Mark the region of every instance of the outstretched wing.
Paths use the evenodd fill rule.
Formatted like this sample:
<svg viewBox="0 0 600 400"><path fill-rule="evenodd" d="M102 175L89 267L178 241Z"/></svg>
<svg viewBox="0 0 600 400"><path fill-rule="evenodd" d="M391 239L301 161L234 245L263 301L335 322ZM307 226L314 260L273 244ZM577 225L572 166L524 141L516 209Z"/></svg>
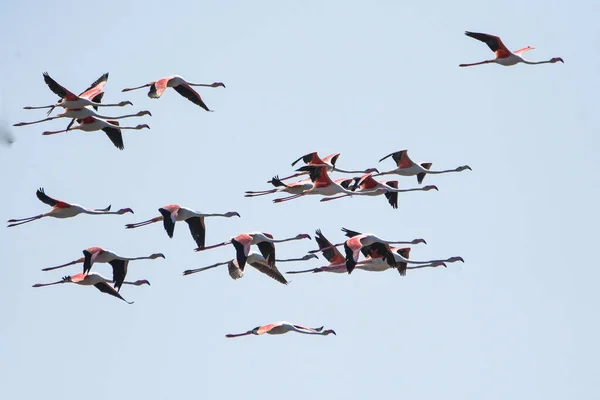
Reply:
<svg viewBox="0 0 600 400"><path fill-rule="evenodd" d="M112 267L113 271L113 275L114 287L118 292L124 281L127 272L129 260L124 260L116 259L109 262Z"/></svg>
<svg viewBox="0 0 600 400"><path fill-rule="evenodd" d="M330 264L341 264L345 262L345 257L341 254L337 248L333 247L332 243L323 235L320 229L316 230L316 234L315 238L324 257L328 260Z"/></svg>
<svg viewBox="0 0 600 400"><path fill-rule="evenodd" d="M531 46L526 46L528 47L522 48L513 52L513 54L517 55L521 55L527 51L535 49L535 48Z"/></svg>
<svg viewBox="0 0 600 400"><path fill-rule="evenodd" d="M106 84L108 77L108 73L105 73L99 78L95 81L83 92L78 96L87 99L92 99L102 92L103 89Z"/></svg>
<svg viewBox="0 0 600 400"><path fill-rule="evenodd" d="M355 236L361 235L361 233L347 229L348 228L342 228L342 230L345 234L345 236L351 238Z"/></svg>
<svg viewBox="0 0 600 400"><path fill-rule="evenodd" d="M116 128L110 127L109 127L102 128L102 132L103 130L114 145L116 147L120 150L124 150L124 144L122 135L122 131L119 128L115 127ZM110 121L113 122L117 122L115 121Z"/></svg>
<svg viewBox="0 0 600 400"><path fill-rule="evenodd" d="M494 52L500 57L506 57L510 52L498 36L482 33L472 32L466 31L465 35L480 41L486 43L490 49Z"/></svg>
<svg viewBox="0 0 600 400"><path fill-rule="evenodd" d="M318 157L317 152L313 152L302 156L296 160L290 166L294 166L301 160L306 164L324 164L324 162Z"/></svg>
<svg viewBox="0 0 600 400"><path fill-rule="evenodd" d="M118 298L124 301L129 304L131 304L134 302L129 302L122 297L116 290L107 283L105 282L100 282L94 285L96 288L102 292Z"/></svg>
<svg viewBox="0 0 600 400"><path fill-rule="evenodd" d="M262 255L268 263L270 266L274 267L275 265L275 248L274 243L268 242L261 242L257 244L257 246Z"/></svg>
<svg viewBox="0 0 600 400"><path fill-rule="evenodd" d="M288 284L288 282L278 269L274 265L272 266L264 262L256 260L258 261L253 261L250 265L262 273L283 284Z"/></svg>
<svg viewBox="0 0 600 400"><path fill-rule="evenodd" d="M391 153L379 160L379 162L380 162L390 157L394 158L393 159L396 163L398 168L407 168L411 167L414 163L409 157L407 153L407 150L403 150L392 153Z"/></svg>
<svg viewBox="0 0 600 400"><path fill-rule="evenodd" d="M204 217L192 217L185 220L189 227L192 236L198 247L198 248L203 249L205 246L205 230L206 230L205 226Z"/></svg>
<svg viewBox="0 0 600 400"><path fill-rule="evenodd" d="M169 237L171 238L173 237L175 224L177 217L177 211L173 212L173 213L170 211L164 208L159 208L158 210L161 214L163 217L163 222L164 228L166 231Z"/></svg>
<svg viewBox="0 0 600 400"><path fill-rule="evenodd" d="M62 203L61 201L50 197L50 196L46 195L43 188L39 188L36 193L37 196L39 200L48 205L53 207L60 203Z"/></svg>
<svg viewBox="0 0 600 400"><path fill-rule="evenodd" d="M203 101L201 97L193 88L185 84L181 84L172 88L178 92L178 93L189 100L193 103L199 106L207 111L211 111L206 105Z"/></svg>
<svg viewBox="0 0 600 400"><path fill-rule="evenodd" d="M62 99L66 98L70 100L78 98L74 94L51 78L47 72L43 73L44 80L52 92L54 93Z"/></svg>
<svg viewBox="0 0 600 400"><path fill-rule="evenodd" d="M398 209L398 192L387 192L384 194L389 203L394 209ZM383 183L395 189L398 189L398 181L387 181L383 182Z"/></svg>

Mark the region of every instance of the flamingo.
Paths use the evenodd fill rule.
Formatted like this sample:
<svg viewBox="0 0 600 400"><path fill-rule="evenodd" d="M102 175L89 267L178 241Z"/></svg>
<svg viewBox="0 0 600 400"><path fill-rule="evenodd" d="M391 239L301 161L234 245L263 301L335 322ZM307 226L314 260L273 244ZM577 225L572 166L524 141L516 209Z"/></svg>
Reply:
<svg viewBox="0 0 600 400"><path fill-rule="evenodd" d="M222 214L212 213L214 214L203 213L187 208L181 206L177 204L169 204L158 209L161 215L146 221L125 225L126 229L132 229L158 222L163 221L164 228L169 238L173 237L175 225L176 221L184 221L188 224L191 235L199 248L204 248L205 244L205 235L206 231L204 217L224 217L229 218L235 216L240 217L239 213L233 211Z"/></svg>
<svg viewBox="0 0 600 400"><path fill-rule="evenodd" d="M452 172L459 172L465 170L473 170L468 165L460 166L454 169L444 170L430 170L432 163L414 163L409 157L406 150L401 150L388 155L379 160L379 163L391 156L397 165L396 169L375 174L372 176L377 176L389 174L396 174L402 176L417 176L418 183L421 184L426 174L440 174Z"/></svg>
<svg viewBox="0 0 600 400"><path fill-rule="evenodd" d="M318 156L317 152L313 152L303 156L299 158L290 165L294 166L301 160L307 165L327 165L327 172L330 173L334 171L342 173L359 173L361 174L375 172L380 172L375 168L369 168L363 171L349 171L340 169L335 166L338 159L341 153L335 153L327 156L322 159ZM309 172L304 171L299 173L286 177L280 180L287 180L299 176L307 174ZM266 183L272 183L270 180Z"/></svg>
<svg viewBox="0 0 600 400"><path fill-rule="evenodd" d="M289 283L277 268L276 266L271 266L267 261L259 252L251 251L247 257L246 263L275 280L286 285ZM226 261L214 264L206 267L184 271L183 275L189 275L217 267L223 265L227 265L230 277L235 280L242 278L244 273L244 269L239 267L239 265L236 259ZM300 258L282 259L274 260L277 262L282 262L305 261L314 258L319 258L313 254L308 254Z"/></svg>
<svg viewBox="0 0 600 400"><path fill-rule="evenodd" d="M401 275L405 275L408 268L407 264L414 264L418 266L414 267L411 267L411 269L420 268L427 266L428 267L433 265L437 266L442 265L446 268L446 263L451 263L455 262L460 261L464 263L464 259L460 256L452 257L445 259L436 260L420 261L409 260L410 248L402 248L392 247L390 249L396 263L396 266Z"/></svg>
<svg viewBox="0 0 600 400"><path fill-rule="evenodd" d="M298 234L297 236L289 238L277 240L270 234L262 232L251 232L249 233L243 233L227 241L213 245L195 249L195 251L201 251L215 248L231 244L233 245L236 251L236 258L239 268L243 271L249 254L250 254L250 245L257 245L261 253L270 266L274 267L275 263L275 243L280 243L297 240L307 239L311 239L310 235L306 234Z"/></svg>
<svg viewBox="0 0 600 400"><path fill-rule="evenodd" d="M226 87L222 82L215 82L211 84L206 84L192 83L177 75L170 76L165 77L138 87L122 89L122 92L125 92L150 87L148 94L148 97L156 99L160 98L166 88L171 87L184 97L207 111L212 112L205 104L200 95L191 86L212 87L214 88L219 87Z"/></svg>
<svg viewBox="0 0 600 400"><path fill-rule="evenodd" d="M103 94L102 91L108 79L108 73L105 74L96 81L84 92L78 96L59 84L49 76L47 72L43 72L43 76L46 83L52 91L61 98L57 104L46 106L27 106L23 109L41 109L50 108L50 111L46 114L48 115L57 107L61 107L71 109L76 109L88 106L92 106L96 109L101 106L106 107L112 107L129 105L133 105L133 103L129 101L124 101L114 104L100 103Z"/></svg>
<svg viewBox="0 0 600 400"><path fill-rule="evenodd" d="M276 175L269 183L276 187L275 189L260 191L246 191L245 197L256 197L274 193L283 192L294 194L300 194L313 188L314 184L310 179L311 178L288 184L283 183ZM333 181L346 189L351 190L350 185L352 182L357 180L357 178L340 178Z"/></svg>
<svg viewBox="0 0 600 400"><path fill-rule="evenodd" d="M316 194L324 196L333 196L338 194L361 195L374 195L376 191L380 194L386 193L386 189L378 188L372 191L359 192L355 192L346 188L341 184L331 180L326 170L327 169L325 165L307 165L297 170L309 171L310 177L314 184L312 188L301 193L286 197L274 199L273 202L278 203L291 200L310 194ZM344 178L345 183L349 181Z"/></svg>
<svg viewBox="0 0 600 400"><path fill-rule="evenodd" d="M150 129L150 127L146 124L141 124L134 127L121 127L117 121L111 120L107 120L91 117L87 117L82 119L80 124L74 127L63 130L55 131L46 131L41 135L50 135L67 132L69 129L74 130L81 130L87 132L97 131L100 130L104 131L113 144L120 150L124 150L124 145L121 130L140 130L145 128Z"/></svg>
<svg viewBox="0 0 600 400"><path fill-rule="evenodd" d="M383 194L385 195L389 203L393 208L397 209L397 205L398 193L416 191L440 190L434 185L429 185L421 188L403 189L398 189L398 181L377 181L373 178L371 173L363 175L355 184L353 188L360 187L360 191L354 191L354 193L366 192L368 195L375 196ZM350 196L350 194L344 194L339 196L320 199L321 202L328 201ZM387 191L382 193L375 190L376 189L383 189Z"/></svg>
<svg viewBox="0 0 600 400"><path fill-rule="evenodd" d="M74 283L79 285L90 286L92 285L102 292L118 298L129 304L133 304L135 302L130 302L126 300L109 284L114 282L95 272L91 272L87 274L81 273L75 275L62 277L62 280L56 282L44 284L40 283L32 285L32 287L41 287L67 283ZM144 284L150 285L149 280L138 280L134 282L123 281L122 283L130 285L140 286Z"/></svg>
<svg viewBox="0 0 600 400"><path fill-rule="evenodd" d="M483 33L479 33L466 31L465 35L478 40L487 44L490 49L495 53L496 57L497 58L480 62L468 64L460 64L459 67L465 67L491 63L496 63L505 66L512 66L519 63L523 63L532 65L559 62L564 63L563 59L560 56L549 59L551 60L534 62L523 59L521 55L527 51L534 49L534 47L528 46L512 52L506 47L498 36Z"/></svg>
<svg viewBox="0 0 600 400"><path fill-rule="evenodd" d="M131 208L123 208L117 211L112 212L110 211L111 205L103 209L90 209L77 204L64 202L64 201L53 198L46 195L43 188L41 188L36 191L37 198L44 203L52 207L51 211L31 217L22 219L13 219L6 221L10 224L6 227L11 227L20 225L34 221L44 217L65 218L70 218L80 214L101 215L114 214L121 215L127 213L134 213Z"/></svg>
<svg viewBox="0 0 600 400"><path fill-rule="evenodd" d="M21 122L12 125L15 126L25 126L35 124L52 120L60 118L70 118L74 119L81 120L87 117L91 117L104 120L110 119L111 120L115 120L132 117L139 117L147 115L152 116L151 112L147 110L141 111L135 114L131 114L115 117L109 117L101 115L86 107L78 109L65 109L65 112L41 120L30 122ZM70 125L67 129L67 132L70 128Z"/></svg>
<svg viewBox="0 0 600 400"><path fill-rule="evenodd" d="M42 271L49 271L80 263L83 263L83 274L88 273L91 269L94 263L108 263L112 266L113 272L113 279L115 282L115 289L119 290L123 282L127 272L129 261L144 260L151 260L159 258L165 259L165 256L161 253L154 253L149 256L135 257L128 257L120 256L112 251L96 246L94 246L83 250L84 257L78 259L62 265L42 269Z"/></svg>
<svg viewBox="0 0 600 400"><path fill-rule="evenodd" d="M265 334L275 335L284 334L292 331L304 334L323 335L336 334L335 330L329 329L323 331L323 327L317 328L310 328L284 321L278 322L257 327L244 333L236 334L227 334L226 337L231 338L249 335L260 335Z"/></svg>
<svg viewBox="0 0 600 400"><path fill-rule="evenodd" d="M390 267L396 268L397 264L390 247L390 244L403 244L406 242L384 240L371 233L366 233L364 234L344 228L341 229L349 239L344 244L346 265L348 273L350 275L358 261L359 256L361 252L366 256L372 255L373 250L377 252L378 256L382 257L382 261L387 262Z"/></svg>

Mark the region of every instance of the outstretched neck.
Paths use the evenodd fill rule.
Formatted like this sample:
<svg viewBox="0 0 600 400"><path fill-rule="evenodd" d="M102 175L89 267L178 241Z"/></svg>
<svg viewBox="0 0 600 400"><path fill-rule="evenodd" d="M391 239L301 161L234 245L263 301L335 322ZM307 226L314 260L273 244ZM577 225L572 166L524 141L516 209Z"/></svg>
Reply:
<svg viewBox="0 0 600 400"><path fill-rule="evenodd" d="M457 169L449 169L447 170L426 170L425 172L428 174L439 174L453 172L459 172L459 170Z"/></svg>
<svg viewBox="0 0 600 400"><path fill-rule="evenodd" d="M552 60L540 61L535 62L533 61L522 60L523 63L531 65L543 64L548 63L552 63Z"/></svg>

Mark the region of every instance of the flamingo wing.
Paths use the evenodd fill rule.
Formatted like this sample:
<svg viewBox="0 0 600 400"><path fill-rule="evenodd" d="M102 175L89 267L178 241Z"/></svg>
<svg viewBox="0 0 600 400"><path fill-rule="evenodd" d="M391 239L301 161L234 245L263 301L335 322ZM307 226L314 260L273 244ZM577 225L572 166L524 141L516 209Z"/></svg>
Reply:
<svg viewBox="0 0 600 400"><path fill-rule="evenodd" d="M75 100L77 96L51 78L47 72L44 72L43 75L45 82L53 93L54 93L62 99Z"/></svg>
<svg viewBox="0 0 600 400"><path fill-rule="evenodd" d="M494 52L495 52L498 57L503 58L509 56L510 52L498 36L482 33L472 32L466 31L465 35L485 43Z"/></svg>
<svg viewBox="0 0 600 400"><path fill-rule="evenodd" d="M163 222L164 228L171 239L173 237L175 224L177 218L178 210L170 211L164 208L159 208L158 210L163 217Z"/></svg>
<svg viewBox="0 0 600 400"><path fill-rule="evenodd" d="M130 304L133 302L129 302L122 297L116 290L107 283L105 282L100 282L94 285L98 290L102 292L118 298Z"/></svg>
<svg viewBox="0 0 600 400"><path fill-rule="evenodd" d="M186 84L181 84L172 88L178 92L178 93L189 100L193 103L199 106L207 111L211 111L206 105L203 101L201 97L193 88Z"/></svg>
<svg viewBox="0 0 600 400"><path fill-rule="evenodd" d="M234 247L236 251L236 260L239 268L243 273L247 259L247 257L249 250L249 246L245 246L243 242L233 238L235 239L231 239L231 242ZM248 247L248 252L247 250Z"/></svg>
<svg viewBox="0 0 600 400"><path fill-rule="evenodd" d="M268 242L261 242L257 244L257 246L262 255L268 264L269 265L273 267L275 266L275 247L274 243Z"/></svg>
<svg viewBox="0 0 600 400"><path fill-rule="evenodd" d="M194 240L199 248L202 249L205 247L205 230L206 232L204 217L192 217L185 220L189 227L190 232Z"/></svg>
<svg viewBox="0 0 600 400"><path fill-rule="evenodd" d="M398 209L398 192L387 192L384 194L389 203L394 209ZM384 184L391 187L391 188L398 189L398 181L385 181Z"/></svg>
<svg viewBox="0 0 600 400"><path fill-rule="evenodd" d="M324 164L324 162L318 157L317 152L313 152L302 156L292 163L291 166L295 166L301 159L305 164Z"/></svg>
<svg viewBox="0 0 600 400"><path fill-rule="evenodd" d="M407 150L402 150L392 153L391 153L379 160L379 162L380 162L388 158L388 157L392 157L395 162L396 162L398 168L407 168L411 167L414 163L409 157L407 153Z"/></svg>
<svg viewBox="0 0 600 400"><path fill-rule="evenodd" d="M105 73L99 78L95 81L83 92L79 96L79 97L88 99L92 99L102 92L103 89L107 82L108 77L108 73ZM91 100L94 101L96 100Z"/></svg>
<svg viewBox="0 0 600 400"><path fill-rule="evenodd" d="M420 185L423 181L426 175L425 171L417 174L417 180ZM420 164L425 170L429 170L431 168L432 164L433 163L422 163Z"/></svg>
<svg viewBox="0 0 600 400"><path fill-rule="evenodd" d="M370 246L372 252L377 252L378 256L381 256L383 260L387 262L390 267L396 267L396 261L390 248L389 245L379 242L373 242Z"/></svg>
<svg viewBox="0 0 600 400"><path fill-rule="evenodd" d="M163 78L157 81L152 83L149 90L148 95L151 98L156 98L156 99L161 97L167 87L168 83L171 78L169 77L167 78Z"/></svg>
<svg viewBox="0 0 600 400"><path fill-rule="evenodd" d="M407 262L403 261L396 263L396 267L398 271L402 276L406 275L407 267ZM412 249L408 248L400 248L395 250L395 252L401 256L406 259L409 259L410 250Z"/></svg>
<svg viewBox="0 0 600 400"><path fill-rule="evenodd" d="M528 47L522 48L513 52L513 54L517 55L521 55L527 51L535 49L535 48L531 46L526 46Z"/></svg>
<svg viewBox="0 0 600 400"><path fill-rule="evenodd" d="M112 267L113 271L113 275L114 287L117 291L119 291L124 281L128 268L129 260L114 259L116 260L109 261L109 263Z"/></svg>
<svg viewBox="0 0 600 400"><path fill-rule="evenodd" d="M36 193L37 196L39 200L48 205L53 207L59 205L57 204L63 203L62 201L55 199L45 194L45 193L43 188L39 188Z"/></svg>
<svg viewBox="0 0 600 400"><path fill-rule="evenodd" d="M345 236L351 238L356 236L361 235L361 233L347 229L348 228L343 228L341 229L345 234Z"/></svg>
<svg viewBox="0 0 600 400"><path fill-rule="evenodd" d="M278 269L274 266L269 265L266 261L264 262L259 260L255 260L249 264L262 273L279 282L286 285L288 284L288 282Z"/></svg>
<svg viewBox="0 0 600 400"><path fill-rule="evenodd" d="M323 235L320 229L316 230L316 234L315 238L323 255L328 261L331 264L341 264L345 262L345 258L339 251L336 247L333 247L332 243Z"/></svg>
<svg viewBox="0 0 600 400"><path fill-rule="evenodd" d="M124 144L122 134L122 132L119 128L115 127L105 127L101 129L103 130L114 145L116 147L120 150L124 150ZM118 122L116 121L110 121L108 122L114 123Z"/></svg>
<svg viewBox="0 0 600 400"><path fill-rule="evenodd" d="M330 163L334 167L340 155L340 153L336 153L327 156L323 158L323 162L326 163Z"/></svg>
<svg viewBox="0 0 600 400"><path fill-rule="evenodd" d="M367 173L369 174L365 174L358 182L357 185L361 187L362 190L369 190L378 187L378 182L373 178L371 173Z"/></svg>

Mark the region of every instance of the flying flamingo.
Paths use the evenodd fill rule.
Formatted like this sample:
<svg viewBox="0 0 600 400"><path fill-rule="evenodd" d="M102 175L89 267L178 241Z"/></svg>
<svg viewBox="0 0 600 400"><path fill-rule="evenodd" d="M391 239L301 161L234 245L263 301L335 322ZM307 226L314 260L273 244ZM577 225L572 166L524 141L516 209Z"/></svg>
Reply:
<svg viewBox="0 0 600 400"><path fill-rule="evenodd" d="M308 165L297 170L309 171L310 177L314 184L312 188L301 193L286 197L274 199L273 202L278 203L295 199L303 196L316 194L324 196L334 196L339 194L360 195L372 195L378 192L381 194L385 193L387 189L378 188L372 191L357 192L347 189L341 184L331 180L327 172L325 165ZM347 179L343 180L347 182Z"/></svg>
<svg viewBox="0 0 600 400"><path fill-rule="evenodd" d="M121 130L140 130L145 128L150 129L150 127L146 124L141 124L134 127L121 127L117 121L111 120L109 121L92 117L87 117L82 119L80 124L74 127L63 130L55 131L46 131L41 135L51 135L66 132L70 130L81 130L87 132L97 131L100 130L104 131L113 144L119 149L123 151L124 145Z"/></svg>
<svg viewBox="0 0 600 400"><path fill-rule="evenodd" d="M455 262L460 261L464 263L464 259L458 256L456 257L451 257L447 259L420 261L409 260L410 248L397 248L392 247L391 249L393 257L397 264L396 265L401 275L405 275L408 268L407 264L414 264L418 266L412 268L412 269L419 268L426 266L430 266L433 264L441 265L443 264L445 268L447 263L451 263Z"/></svg>
<svg viewBox="0 0 600 400"><path fill-rule="evenodd" d="M275 280L286 285L289 283L277 268L276 266L271 266L261 254L257 252L252 251L248 254L246 263ZM236 259L226 261L214 264L206 267L184 271L183 275L189 275L217 267L223 265L227 265L230 277L235 280L242 278L244 273L244 269L239 267ZM305 261L314 258L319 258L313 254L308 254L300 258L282 259L277 259L276 262L282 262Z"/></svg>
<svg viewBox="0 0 600 400"><path fill-rule="evenodd" d="M452 172L459 172L465 170L472 170L468 165L460 166L454 169L434 171L430 170L432 163L414 163L409 157L406 150L401 150L388 155L379 160L381 162L391 156L396 163L398 168L389 171L375 174L372 176L377 176L389 174L396 174L402 176L417 176L418 183L421 184L426 174L440 174Z"/></svg>
<svg viewBox="0 0 600 400"><path fill-rule="evenodd" d="M201 84L188 82L178 75L174 75L159 79L159 80L134 88L128 88L121 90L124 92L135 90L147 87L151 87L148 93L148 97L156 99L160 98L166 88L171 87L184 97L207 111L212 112L205 104L200 95L191 86L212 87L214 88L219 87L226 87L222 82L215 82L211 84Z"/></svg>
<svg viewBox="0 0 600 400"><path fill-rule="evenodd" d="M129 261L163 258L165 260L165 256L161 253L154 253L149 256L135 257L126 257L120 256L109 250L96 246L83 250L84 257L78 259L62 265L42 269L42 271L49 271L80 263L83 263L83 274L88 273L91 269L94 263L108 263L112 266L113 272L113 279L115 282L115 289L119 290L123 282L127 272Z"/></svg>
<svg viewBox="0 0 600 400"><path fill-rule="evenodd" d="M522 58L521 55L527 51L534 49L534 47L529 46L512 52L506 47L498 36L483 33L469 32L468 31L464 34L487 44L490 49L495 53L496 57L497 58L480 62L468 64L460 64L459 67L465 67L491 63L496 63L505 66L512 66L518 63L523 63L532 65L548 63L554 63L559 62L564 63L563 59L559 57L555 57L549 60L536 62L528 61Z"/></svg>
<svg viewBox="0 0 600 400"><path fill-rule="evenodd" d="M92 285L102 292L118 298L129 304L133 304L135 302L130 302L126 300L109 284L114 282L106 278L99 274L94 272L87 273L89 274L80 273L75 275L62 277L62 280L52 283L43 284L41 283L35 284L31 287L41 287L67 283L74 283L79 285L90 286ZM128 281L121 282L124 284L139 286L145 284L150 285L149 281L145 280L138 280L134 282L126 282Z"/></svg>
<svg viewBox="0 0 600 400"><path fill-rule="evenodd" d="M260 191L246 191L245 197L254 197L281 192L284 192L292 194L300 194L313 188L314 184L310 178L288 184L283 183L276 175L269 183L276 187L275 189ZM333 181L346 189L350 190L350 184L359 178L341 178Z"/></svg>
<svg viewBox="0 0 600 400"><path fill-rule="evenodd" d="M284 334L293 331L304 334L323 335L336 334L334 330L330 329L323 331L323 327L317 328L310 328L284 321L260 326L241 334L227 334L226 337L231 338L249 335L257 335L268 334L275 335Z"/></svg>
<svg viewBox="0 0 600 400"><path fill-rule="evenodd" d="M421 188L403 189L398 189L398 181L377 181L373 178L371 172L361 177L355 184L353 188L355 194L365 192L369 195L374 196L385 194L389 203L393 208L397 208L398 193L416 191L421 191L438 190L437 186L433 185L425 186ZM321 202L328 201L350 196L350 194L344 194L339 196L320 199ZM375 190L380 189L386 190L384 193ZM360 191L356 191L356 187L360 187Z"/></svg>
<svg viewBox="0 0 600 400"><path fill-rule="evenodd" d="M64 202L64 201L52 198L45 194L44 189L41 188L36 191L37 198L44 203L52 207L51 211L32 217L21 219L13 219L6 221L10 224L6 227L11 227L21 225L44 217L65 218L70 218L83 213L85 214L98 215L114 214L121 215L129 212L133 214L133 210L130 208L123 208L117 211L112 212L110 211L111 205L103 209L90 209L77 204Z"/></svg>
<svg viewBox="0 0 600 400"><path fill-rule="evenodd" d="M13 126L23 126L35 124L52 120L60 118L69 118L74 119L81 120L87 117L92 117L98 119L106 120L109 119L114 120L132 117L139 117L147 115L152 116L152 114L147 110L141 111L135 114L131 114L115 117L109 117L101 115L95 112L89 108L85 107L78 109L65 109L65 112L41 120L30 122L22 122L14 124ZM67 132L70 128L70 125L67 129Z"/></svg>
<svg viewBox="0 0 600 400"><path fill-rule="evenodd" d="M363 171L349 171L340 169L335 166L338 159L341 153L335 153L327 156L322 159L318 156L317 152L313 152L300 157L290 165L294 166L301 160L307 165L326 165L328 174L335 171L342 173L357 173L361 174L373 172L380 172L375 168L369 168ZM299 176L304 175L308 173L307 171L304 171L281 179L281 181L287 180ZM266 183L272 183L270 180Z"/></svg>
<svg viewBox="0 0 600 400"><path fill-rule="evenodd" d="M239 213L233 211L222 214L212 213L203 213L187 208L181 206L177 204L169 204L158 209L161 215L146 221L125 225L126 229L132 229L158 222L163 221L164 228L170 238L173 237L175 225L176 221L184 221L188 224L191 235L199 248L204 248L205 244L205 235L206 231L204 217L224 217L229 218L235 216L240 217Z"/></svg>
<svg viewBox="0 0 600 400"><path fill-rule="evenodd" d="M307 239L311 239L310 235L306 234L298 234L297 236L285 239L276 240L271 234L260 232L251 232L249 233L243 233L227 241L213 245L195 249L195 251L201 251L215 248L231 244L233 245L236 251L236 258L239 268L243 270L250 252L251 245L257 245L261 253L270 266L275 267L275 243L280 243L297 240Z"/></svg>
<svg viewBox="0 0 600 400"><path fill-rule="evenodd" d="M47 72L43 72L43 76L46 83L52 91L62 99L57 104L46 106L27 106L23 109L41 109L50 108L48 115L51 113L54 108L59 107L74 109L82 108L88 106L92 106L96 109L101 106L106 107L112 107L129 105L133 105L133 103L129 101L123 101L119 103L113 104L100 103L101 95L99 98L95 97L101 94L108 78L108 73L105 74L96 81L84 92L78 96L59 84L49 76Z"/></svg>

